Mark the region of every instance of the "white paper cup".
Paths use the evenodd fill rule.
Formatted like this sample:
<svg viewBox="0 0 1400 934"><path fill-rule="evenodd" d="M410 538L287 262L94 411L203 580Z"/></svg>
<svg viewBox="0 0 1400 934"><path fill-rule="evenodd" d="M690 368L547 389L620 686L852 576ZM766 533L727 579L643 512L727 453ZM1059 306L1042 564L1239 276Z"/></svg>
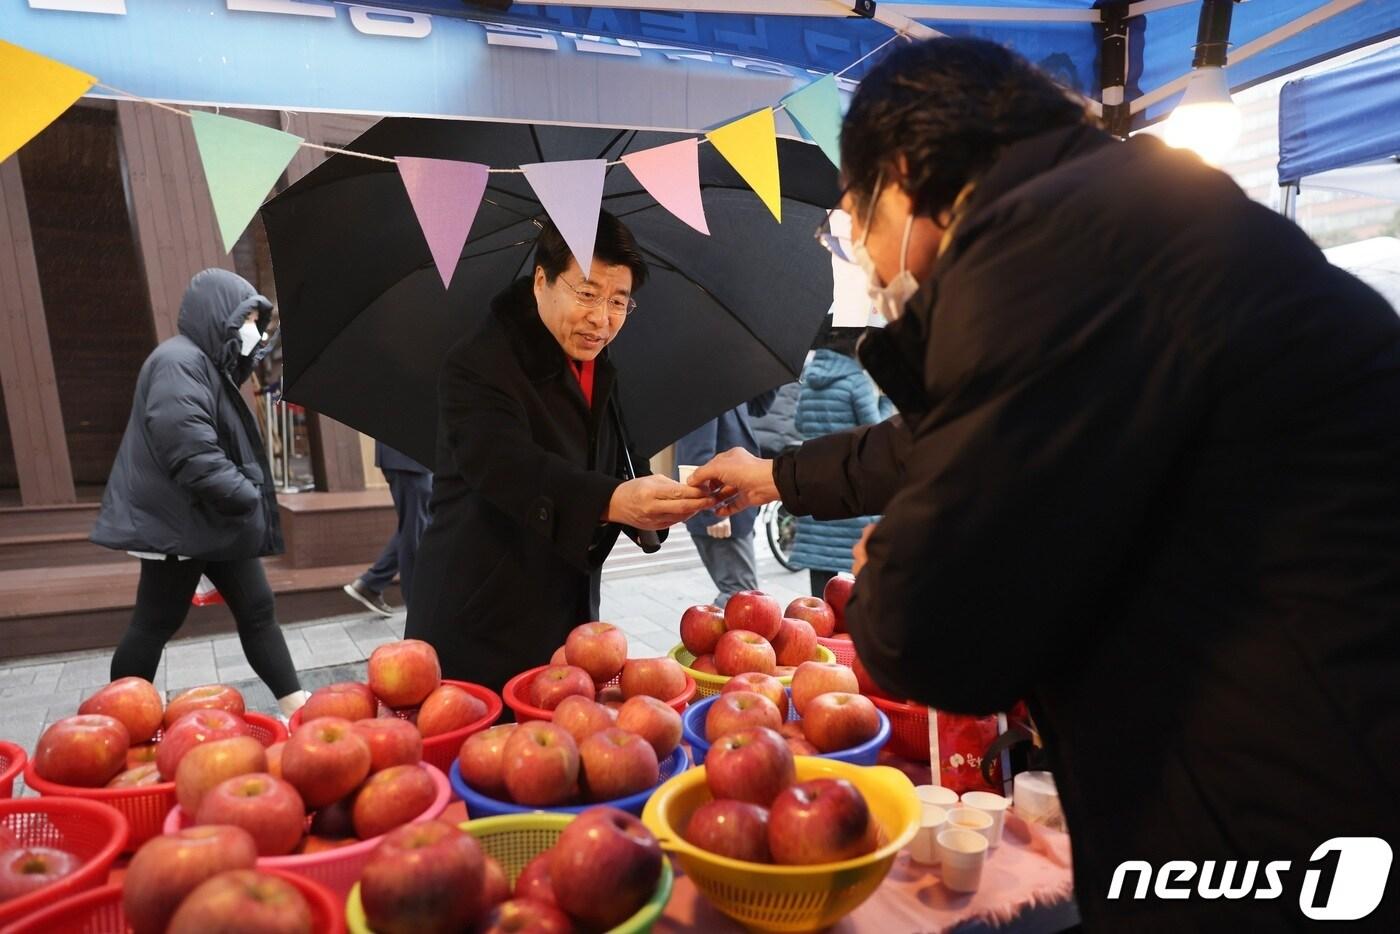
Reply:
<svg viewBox="0 0 1400 934"><path fill-rule="evenodd" d="M678 481L683 484L688 484L693 473L700 468L696 465L678 465L676 469L678 473Z"/></svg>
<svg viewBox="0 0 1400 934"><path fill-rule="evenodd" d="M1064 829L1064 819L1053 775L1046 771L1031 771L1015 774L1013 787L1014 806L1019 816L1031 822L1060 830Z"/></svg>
<svg viewBox="0 0 1400 934"><path fill-rule="evenodd" d="M940 808L945 811L957 807L959 802L957 793L947 788L936 785L922 785L916 787L916 794L923 806Z"/></svg>
<svg viewBox="0 0 1400 934"><path fill-rule="evenodd" d="M994 822L992 816L983 811L967 807L957 807L948 811L948 818L947 829L962 829L977 833L983 837L990 845Z"/></svg>
<svg viewBox="0 0 1400 934"><path fill-rule="evenodd" d="M995 793L982 791L965 792L961 797L962 806L986 813L992 819L993 823L988 839L991 847L998 847L1002 839L1006 812L1011 804L1011 800Z"/></svg>
<svg viewBox="0 0 1400 934"><path fill-rule="evenodd" d="M911 859L915 862L927 865L938 865L939 855L936 836L947 826L947 813L945 809L931 805L922 805L920 826L911 845Z"/></svg>
<svg viewBox="0 0 1400 934"><path fill-rule="evenodd" d="M938 834L937 841L941 864L941 878L945 887L955 892L972 893L978 890L988 851L988 842L982 834L970 830L946 829Z"/></svg>

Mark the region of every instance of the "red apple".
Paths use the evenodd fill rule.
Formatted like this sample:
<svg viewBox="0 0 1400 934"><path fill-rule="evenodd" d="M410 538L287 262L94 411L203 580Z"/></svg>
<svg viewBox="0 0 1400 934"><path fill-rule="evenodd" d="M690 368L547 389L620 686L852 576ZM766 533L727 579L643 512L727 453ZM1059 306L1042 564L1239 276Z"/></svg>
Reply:
<svg viewBox="0 0 1400 934"><path fill-rule="evenodd" d="M112 788L124 788L154 785L161 782L157 765L153 761L125 770L109 781L105 787Z"/></svg>
<svg viewBox="0 0 1400 934"><path fill-rule="evenodd" d="M119 679L101 688L78 707L79 715L98 714L110 716L122 722L127 729L132 744L141 744L149 741L163 722L162 698L152 684L143 678L133 676Z"/></svg>
<svg viewBox="0 0 1400 934"><path fill-rule="evenodd" d="M193 827L147 840L132 858L123 880L122 897L123 913L135 934L163 934L171 918L185 897L204 881L228 870L252 868L258 856L256 842L247 831L239 827L226 825Z"/></svg>
<svg viewBox="0 0 1400 934"><path fill-rule="evenodd" d="M0 905L8 900L20 897L64 878L81 867L82 861L68 851L46 846L31 846L20 848L11 848L0 851Z"/></svg>
<svg viewBox="0 0 1400 934"><path fill-rule="evenodd" d="M772 643L779 664L785 666L797 666L815 657L818 645L817 634L809 622L798 619L784 618L781 622L780 632Z"/></svg>
<svg viewBox="0 0 1400 934"><path fill-rule="evenodd" d="M608 705L615 704L619 705L626 699L623 694L619 685L609 685L598 690L596 697L596 701L601 704Z"/></svg>
<svg viewBox="0 0 1400 934"><path fill-rule="evenodd" d="M211 788L200 802L195 817L196 824L231 824L249 832L258 846L258 856L284 856L295 849L306 829L306 807L296 789L289 784L264 772L229 779Z"/></svg>
<svg viewBox="0 0 1400 934"><path fill-rule="evenodd" d="M859 694L843 692L829 692L810 699L803 720L805 737L821 752L833 752L851 748L873 739L880 729L877 710L869 699Z"/></svg>
<svg viewBox="0 0 1400 934"><path fill-rule="evenodd" d="M753 691L735 691L722 694L712 702L706 716L705 726L707 739L712 743L725 736L762 727L777 731L783 725L783 719L777 707L766 697Z"/></svg>
<svg viewBox="0 0 1400 934"><path fill-rule="evenodd" d="M889 700L895 699L881 688L873 679L857 655L853 658L852 669L856 677L859 690L863 695Z"/></svg>
<svg viewBox="0 0 1400 934"><path fill-rule="evenodd" d="M303 723L287 741L281 760L281 770L284 779L295 787L310 808L319 808L347 796L359 786L370 772L371 757L368 745L355 731L352 723L341 718L325 717Z"/></svg>
<svg viewBox="0 0 1400 934"><path fill-rule="evenodd" d="M549 721L531 721L520 724L506 741L504 749L504 782L511 799L518 804L535 807L545 807L563 804L577 793L580 761L578 747L568 732Z"/></svg>
<svg viewBox="0 0 1400 934"><path fill-rule="evenodd" d="M650 696L663 701L673 700L684 693L686 686L686 675L681 665L670 657L629 659L622 670L620 684L624 698L629 699L636 696Z"/></svg>
<svg viewBox="0 0 1400 934"><path fill-rule="evenodd" d="M419 818L434 802L437 796L437 785L421 764L390 767L371 776L355 795L352 813L355 832L360 839L367 839L381 835L399 826Z"/></svg>
<svg viewBox="0 0 1400 934"><path fill-rule="evenodd" d="M354 732L364 740L370 751L372 774L396 765L409 765L419 763L422 757L422 735L413 724L395 717L357 720L353 725Z"/></svg>
<svg viewBox="0 0 1400 934"><path fill-rule="evenodd" d="M286 741L282 740L266 748L267 768L267 772L277 778L282 778L281 764L282 758L282 754L286 746Z"/></svg>
<svg viewBox="0 0 1400 934"><path fill-rule="evenodd" d="M715 664L719 674L731 676L749 672L772 674L776 666L776 654L767 639L756 633L745 630L731 630L720 639L715 655Z"/></svg>
<svg viewBox="0 0 1400 934"><path fill-rule="evenodd" d="M794 756L816 756L820 754L820 750L804 737L785 737L785 741L789 749Z"/></svg>
<svg viewBox="0 0 1400 934"><path fill-rule="evenodd" d="M482 719L487 713L486 703L456 685L444 684L435 689L423 702L417 714L417 727L424 738L439 735L464 728Z"/></svg>
<svg viewBox="0 0 1400 934"><path fill-rule="evenodd" d="M132 745L127 752L125 762L127 770L146 764L156 763L158 743L147 743L139 745Z"/></svg>
<svg viewBox="0 0 1400 934"><path fill-rule="evenodd" d="M192 712L199 710L222 710L241 718L246 711L243 696L235 689L227 685L215 684L191 688L177 695L165 708L163 723L166 728L173 726L179 719Z"/></svg>
<svg viewBox="0 0 1400 934"><path fill-rule="evenodd" d="M806 621L811 625L816 635L825 638L831 637L836 630L836 616L831 606L823 599L812 596L805 596L794 599L788 606L783 617Z"/></svg>
<svg viewBox="0 0 1400 934"><path fill-rule="evenodd" d="M59 720L47 728L40 738L35 751L34 767L40 777L52 782L79 787L102 787L124 769L129 742L126 727L117 719L104 715L78 715Z"/></svg>
<svg viewBox="0 0 1400 934"><path fill-rule="evenodd" d="M265 749L257 740L245 735L207 742L191 749L181 760L176 770L175 778L177 799L182 809L189 815L196 815L201 799L210 789L230 778L241 775L267 772L267 758Z"/></svg>
<svg viewBox="0 0 1400 934"><path fill-rule="evenodd" d="M378 710L378 700L367 684L356 682L341 682L319 688L311 694L300 711L300 723L323 717L336 717L353 721L376 717Z"/></svg>
<svg viewBox="0 0 1400 934"><path fill-rule="evenodd" d="M313 915L307 900L293 883L283 878L251 869L238 869L225 872L204 881L186 897L171 919L167 934L207 934L218 931L236 931L240 934L314 934Z"/></svg>
<svg viewBox="0 0 1400 934"><path fill-rule="evenodd" d="M768 841L768 812L766 808L752 803L732 800L713 800L703 805L692 814L685 831L685 839L693 845L725 857L751 862L771 863Z"/></svg>
<svg viewBox="0 0 1400 934"><path fill-rule="evenodd" d="M642 737L652 746L659 761L671 755L680 743L682 735L682 722L680 714L667 704L653 697L641 695L630 699L623 704L617 715L617 727Z"/></svg>
<svg viewBox="0 0 1400 934"><path fill-rule="evenodd" d="M574 928L568 916L552 905L533 899L515 899L498 904L491 912L478 930L478 934L572 934Z"/></svg>
<svg viewBox="0 0 1400 934"><path fill-rule="evenodd" d="M415 639L408 639L378 646L372 653L368 662L368 683L373 693L389 707L406 707L418 705L441 683L441 669L436 651L429 643Z"/></svg>
<svg viewBox="0 0 1400 934"><path fill-rule="evenodd" d="M683 613L680 623L680 636L687 650L697 657L714 652L718 639L728 630L725 621L725 611L715 604L691 606Z"/></svg>
<svg viewBox="0 0 1400 934"><path fill-rule="evenodd" d="M501 864L495 859L489 856L484 856L483 887L481 905L488 909L506 901L511 898L511 889L509 881Z"/></svg>
<svg viewBox="0 0 1400 934"><path fill-rule="evenodd" d="M650 743L642 737L618 728L611 728L589 736L579 747L581 783L588 799L597 802L614 800L635 794L656 786L659 781L658 759Z"/></svg>
<svg viewBox="0 0 1400 934"><path fill-rule="evenodd" d="M689 667L693 670L703 673L714 675L719 674L713 653L697 656Z"/></svg>
<svg viewBox="0 0 1400 934"><path fill-rule="evenodd" d="M161 740L157 747L157 764L163 781L174 781L179 763L190 750L204 743L246 735L246 724L241 717L220 708L195 709L164 730Z"/></svg>
<svg viewBox="0 0 1400 934"><path fill-rule="evenodd" d="M788 865L809 865L837 862L856 858L872 851L877 837L871 831L871 820L867 803L857 788L845 779L817 779L795 785L782 792L771 804L769 826L769 846L776 863Z"/></svg>
<svg viewBox="0 0 1400 934"><path fill-rule="evenodd" d="M565 645L566 660L568 664L585 670L596 684L604 684L618 675L627 659L628 648L625 633L613 624L602 622L589 622L576 627L569 633Z"/></svg>
<svg viewBox="0 0 1400 934"><path fill-rule="evenodd" d="M485 874L484 857L476 838L445 821L429 821L403 826L388 833L368 859L361 876L361 899L370 928L378 934L455 934L472 928L485 912L482 900Z"/></svg>
<svg viewBox="0 0 1400 934"><path fill-rule="evenodd" d="M827 583L824 590L823 597L832 610L835 618L835 632L846 632L845 617L846 607L855 584L855 578L848 574L839 574Z"/></svg>
<svg viewBox="0 0 1400 934"><path fill-rule="evenodd" d="M776 599L759 591L742 591L731 596L725 607L724 616L726 628L730 631L742 630L756 633L769 641L778 634L782 617L781 606Z"/></svg>
<svg viewBox="0 0 1400 934"><path fill-rule="evenodd" d="M504 777L505 753L506 742L517 728L516 723L495 726L467 738L460 749L458 760L459 771L464 781L472 788L487 796L500 799L507 793Z"/></svg>
<svg viewBox="0 0 1400 934"><path fill-rule="evenodd" d="M786 720L778 731L784 738L805 739L805 734L803 730L803 722L800 720Z"/></svg>
<svg viewBox="0 0 1400 934"><path fill-rule="evenodd" d="M761 728L726 736L713 745L706 756L705 765L707 786L714 798L739 800L768 807L777 795L796 782L795 766L792 754L782 736L771 729Z"/></svg>
<svg viewBox="0 0 1400 934"><path fill-rule="evenodd" d="M592 677L584 669L568 665L548 667L539 672L531 682L529 690L530 702L533 706L552 711L568 696L579 695L593 701L597 695Z"/></svg>
<svg viewBox="0 0 1400 934"><path fill-rule="evenodd" d="M530 860L522 870L515 883L514 898L538 901L551 906L557 906L550 875L550 863L552 852L547 850Z"/></svg>
<svg viewBox="0 0 1400 934"><path fill-rule="evenodd" d="M580 744L590 735L611 728L615 725L615 717L604 705L579 695L575 695L564 698L555 709L553 722L564 729Z"/></svg>
<svg viewBox="0 0 1400 934"><path fill-rule="evenodd" d="M551 656L549 664L552 666L558 666L567 665L567 655L565 647L561 645Z"/></svg>
<svg viewBox="0 0 1400 934"><path fill-rule="evenodd" d="M721 695L741 691L747 691L760 694L772 701L778 709L781 718L785 722L788 715L789 699L787 690L775 676L752 672L733 676L720 690Z"/></svg>
<svg viewBox="0 0 1400 934"><path fill-rule="evenodd" d="M847 666L835 663L808 661L798 667L791 684L792 705L799 715L805 717L805 710L807 703L818 695L833 692L858 693L858 685L853 671Z"/></svg>
<svg viewBox="0 0 1400 934"><path fill-rule="evenodd" d="M582 813L566 826L551 852L550 875L557 905L582 926L604 930L614 928L632 915L653 896L661 872L663 855L658 841L638 818L617 808L599 807Z"/></svg>

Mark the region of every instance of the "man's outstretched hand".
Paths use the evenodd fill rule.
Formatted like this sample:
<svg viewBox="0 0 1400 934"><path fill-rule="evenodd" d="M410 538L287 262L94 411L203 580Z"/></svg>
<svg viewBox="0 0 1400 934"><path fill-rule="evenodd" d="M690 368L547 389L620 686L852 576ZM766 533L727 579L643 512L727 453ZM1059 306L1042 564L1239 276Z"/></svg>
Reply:
<svg viewBox="0 0 1400 934"><path fill-rule="evenodd" d="M773 462L753 455L741 448L736 447L719 454L695 471L689 479L690 485L714 496L720 504L713 508L717 515L724 517L780 499L779 493L773 478Z"/></svg>
<svg viewBox="0 0 1400 934"><path fill-rule="evenodd" d="M698 512L714 506L716 499L693 486L679 483L666 477L651 475L625 481L615 489L603 519L608 522L617 523L641 530L659 531L690 518Z"/></svg>

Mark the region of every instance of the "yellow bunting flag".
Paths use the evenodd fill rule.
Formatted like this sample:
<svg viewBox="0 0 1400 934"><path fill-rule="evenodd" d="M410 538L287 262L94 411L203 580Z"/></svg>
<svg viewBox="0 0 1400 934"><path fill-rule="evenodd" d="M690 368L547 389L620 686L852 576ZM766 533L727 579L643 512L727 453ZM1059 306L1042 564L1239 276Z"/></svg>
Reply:
<svg viewBox="0 0 1400 934"><path fill-rule="evenodd" d="M781 223L781 196L774 115L772 108L766 108L713 130L706 134L709 140L763 201L777 220Z"/></svg>
<svg viewBox="0 0 1400 934"><path fill-rule="evenodd" d="M54 60L0 40L0 155L0 161L6 160L46 127L97 82L95 78Z"/></svg>

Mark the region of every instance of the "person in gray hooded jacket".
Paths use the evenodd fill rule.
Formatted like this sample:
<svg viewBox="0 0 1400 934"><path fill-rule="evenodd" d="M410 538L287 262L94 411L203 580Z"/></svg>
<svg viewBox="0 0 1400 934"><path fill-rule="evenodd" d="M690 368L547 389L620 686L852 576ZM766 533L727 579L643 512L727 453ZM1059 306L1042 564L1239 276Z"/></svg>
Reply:
<svg viewBox="0 0 1400 934"><path fill-rule="evenodd" d="M274 597L259 558L282 553L283 543L271 472L255 418L238 388L252 373L273 306L243 278L223 269L207 269L193 277L180 305L177 335L161 343L147 358L138 376L131 415L111 472L91 541L142 558L136 605L130 625L114 654L110 677L154 677L164 646L182 625L202 574L213 583L234 615L245 656L288 714L305 699L275 615Z"/></svg>

